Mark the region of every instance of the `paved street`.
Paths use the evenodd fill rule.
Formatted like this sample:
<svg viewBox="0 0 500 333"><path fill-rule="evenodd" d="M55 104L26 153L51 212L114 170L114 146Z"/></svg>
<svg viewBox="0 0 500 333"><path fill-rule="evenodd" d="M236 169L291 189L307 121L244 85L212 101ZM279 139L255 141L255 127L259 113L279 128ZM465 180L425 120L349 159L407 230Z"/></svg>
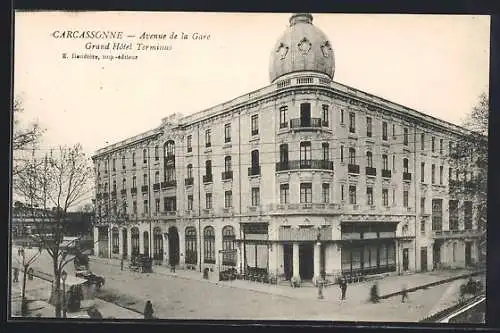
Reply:
<svg viewBox="0 0 500 333"><path fill-rule="evenodd" d="M154 315L160 318L193 319L306 320L392 321L417 321L428 315L447 299L455 297L456 286L460 283L450 283L411 293L409 303L401 303L400 298L396 297L385 300L378 304L367 303L371 283L350 284L347 293L347 300L341 302L339 286L331 286L325 289L325 300L316 300L317 289L308 287L292 289L286 286L273 286L247 281L220 282L216 284L212 282L195 279L195 275L200 276L200 272L186 272L178 271L177 276L172 276L165 267L154 267L155 273L145 274L120 270L119 265L110 265L109 260L91 260L91 271L106 278L106 283L102 292L104 298L113 298L122 305L142 312L146 300L151 300L155 311ZM405 280L409 287L434 281L438 279L444 279L453 273L440 273L404 276L387 278L379 281L381 295L399 289ZM51 273L50 257L44 253L34 265L35 269ZM73 274L73 266L71 262L66 269L69 274ZM124 314L108 314L117 318ZM187 278L190 273L194 278Z"/></svg>

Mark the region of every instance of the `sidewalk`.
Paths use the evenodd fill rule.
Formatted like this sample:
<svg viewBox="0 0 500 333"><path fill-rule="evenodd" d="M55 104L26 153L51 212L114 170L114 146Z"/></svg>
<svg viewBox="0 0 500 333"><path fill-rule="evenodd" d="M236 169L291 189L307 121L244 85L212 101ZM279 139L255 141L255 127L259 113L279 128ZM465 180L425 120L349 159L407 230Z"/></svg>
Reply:
<svg viewBox="0 0 500 333"><path fill-rule="evenodd" d="M222 281L218 281L218 276L214 273L209 273L210 280L203 280L201 272L197 271L185 270L177 269L175 273L170 272L170 268L166 266L153 266L153 273L180 278L194 280L203 281L223 287L237 288L285 297L297 299L317 300L317 292L316 288L309 287L293 288L287 285L274 285L244 280ZM379 295L385 295L395 293L401 291L403 285L410 289L447 279L464 274L470 273L470 271L465 270L443 271L438 271L397 276L390 276L377 280L379 288ZM370 290L374 282L361 282L348 284L346 303L353 303L357 304L366 302L369 296ZM327 286L323 291L324 297L324 301L338 301L340 298L340 289L338 285ZM89 260L119 267L121 262L117 259L101 258L92 256ZM129 266L127 261L124 266Z"/></svg>

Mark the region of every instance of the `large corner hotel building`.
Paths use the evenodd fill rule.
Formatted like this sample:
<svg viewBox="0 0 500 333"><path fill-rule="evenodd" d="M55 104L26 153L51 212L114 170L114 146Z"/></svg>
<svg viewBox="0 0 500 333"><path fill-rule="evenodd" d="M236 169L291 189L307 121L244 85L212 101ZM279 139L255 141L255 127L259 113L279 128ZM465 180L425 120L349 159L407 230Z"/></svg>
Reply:
<svg viewBox="0 0 500 333"><path fill-rule="evenodd" d="M449 196L449 185L455 174L447 161L451 145L465 129L334 81L334 53L326 35L313 25L311 14L293 14L290 19L290 25L272 49L269 68L271 85L189 116L173 115L164 119L157 128L98 150L93 159L96 172L96 201L95 254L107 257L130 257L136 254L150 254L156 264L175 264L182 269L211 269L215 271L233 266L242 273L258 270L287 277L298 276L303 280L314 280L323 270L328 275L342 273L371 274L385 272L399 273L430 270L440 266L464 266L478 259L478 239L475 206L471 201L455 200Z"/></svg>

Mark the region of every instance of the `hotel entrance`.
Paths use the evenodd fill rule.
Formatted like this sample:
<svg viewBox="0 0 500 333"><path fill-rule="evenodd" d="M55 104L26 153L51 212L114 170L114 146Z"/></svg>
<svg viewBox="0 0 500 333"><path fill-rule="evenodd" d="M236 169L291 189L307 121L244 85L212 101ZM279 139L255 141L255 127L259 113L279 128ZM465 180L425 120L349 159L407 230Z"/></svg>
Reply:
<svg viewBox="0 0 500 333"><path fill-rule="evenodd" d="M314 275L314 251L312 243L305 243L299 245L299 275L302 280L311 280Z"/></svg>

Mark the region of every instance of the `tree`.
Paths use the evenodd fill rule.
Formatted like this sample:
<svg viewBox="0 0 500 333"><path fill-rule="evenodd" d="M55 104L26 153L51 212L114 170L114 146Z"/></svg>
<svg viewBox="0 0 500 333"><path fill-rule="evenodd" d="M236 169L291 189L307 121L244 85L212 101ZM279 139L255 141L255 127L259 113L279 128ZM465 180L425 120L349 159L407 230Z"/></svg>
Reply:
<svg viewBox="0 0 500 333"><path fill-rule="evenodd" d="M59 147L56 151L45 157L40 161L33 160L19 175L18 180L14 184L15 190L29 202L32 208L33 219L37 218L39 225L38 229L40 246L47 252L51 259L54 280L51 297L51 301L55 306L55 314L57 318L61 317L61 303L60 299L61 291L61 275L66 265L74 259L74 255L68 254L68 248L72 244L62 244L68 224L66 223L69 209L79 205L89 192L92 176L92 168L80 145L76 145L72 147ZM35 208L36 204L40 209Z"/></svg>
<svg viewBox="0 0 500 333"><path fill-rule="evenodd" d="M478 228L482 231L483 239L481 239L483 246L486 240L487 214L487 190L488 168L488 140L489 100L487 95L483 93L479 97L478 103L464 121L463 126L467 129L454 143L450 150L450 166L452 166L452 172L450 180L450 193L453 197L474 201L476 210L476 218L478 222Z"/></svg>

